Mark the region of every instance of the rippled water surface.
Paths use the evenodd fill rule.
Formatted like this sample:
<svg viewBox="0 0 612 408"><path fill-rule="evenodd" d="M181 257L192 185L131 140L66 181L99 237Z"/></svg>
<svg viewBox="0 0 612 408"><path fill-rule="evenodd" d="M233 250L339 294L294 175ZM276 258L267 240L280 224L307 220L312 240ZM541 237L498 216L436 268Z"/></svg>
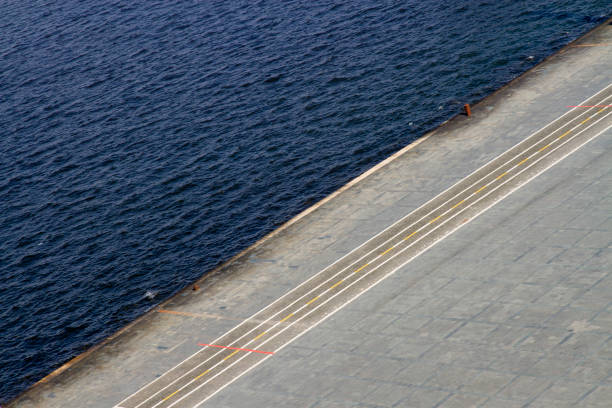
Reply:
<svg viewBox="0 0 612 408"><path fill-rule="evenodd" d="M478 100L612 14L609 1L503 1L412 0L403 2L251 0L167 1L30 1L4 0L0 9L0 362L0 401L6 401L53 369L111 333L333 190L459 111L462 103Z"/></svg>

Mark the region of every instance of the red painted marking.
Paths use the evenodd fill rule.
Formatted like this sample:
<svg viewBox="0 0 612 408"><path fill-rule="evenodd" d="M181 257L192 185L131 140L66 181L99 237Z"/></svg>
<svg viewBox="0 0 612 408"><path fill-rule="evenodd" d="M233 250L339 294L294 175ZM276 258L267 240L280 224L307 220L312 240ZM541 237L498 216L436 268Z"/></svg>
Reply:
<svg viewBox="0 0 612 408"><path fill-rule="evenodd" d="M569 105L568 108L581 107L585 108L600 107L612 107L612 105Z"/></svg>
<svg viewBox="0 0 612 408"><path fill-rule="evenodd" d="M228 349L253 352L265 354L274 354L274 352L265 351L249 349L232 347L217 345L216 345L200 343L197 345L202 346L215 347Z"/></svg>

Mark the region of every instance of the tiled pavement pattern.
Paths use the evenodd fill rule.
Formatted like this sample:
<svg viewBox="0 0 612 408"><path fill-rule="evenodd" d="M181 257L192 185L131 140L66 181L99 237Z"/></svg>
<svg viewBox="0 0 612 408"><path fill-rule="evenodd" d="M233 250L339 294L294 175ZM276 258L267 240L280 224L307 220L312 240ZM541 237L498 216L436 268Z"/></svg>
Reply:
<svg viewBox="0 0 612 408"><path fill-rule="evenodd" d="M424 254L207 402L206 406L222 408L250 407L463 407L476 406L499 407L612 407L612 129L551 169Z"/></svg>
<svg viewBox="0 0 612 408"><path fill-rule="evenodd" d="M259 407L515 407L612 406L612 247L612 134L608 131L468 224L210 399L205 406L218 408ZM309 277L567 110L566 105L576 104L612 82L612 46L568 48L474 108L472 118L458 117L406 152L200 282L201 291L186 290L159 307L179 314L150 313L80 360L70 364L11 403L9 407L110 408L200 348L196 344L210 342ZM612 26L609 21L581 42L612 44Z"/></svg>

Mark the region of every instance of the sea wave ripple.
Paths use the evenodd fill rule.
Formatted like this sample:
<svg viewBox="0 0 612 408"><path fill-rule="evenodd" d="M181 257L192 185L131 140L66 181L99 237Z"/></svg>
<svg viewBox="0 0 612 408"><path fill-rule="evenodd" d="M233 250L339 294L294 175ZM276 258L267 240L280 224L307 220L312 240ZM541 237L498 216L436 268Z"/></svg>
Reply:
<svg viewBox="0 0 612 408"><path fill-rule="evenodd" d="M5 0L0 15L0 279L0 399L6 401L59 365L96 343L366 169L458 112L463 103L478 100L592 27L612 12L609 1L554 0L521 2L495 0L466 2L452 0L379 2L269 0L231 1L31 1Z"/></svg>

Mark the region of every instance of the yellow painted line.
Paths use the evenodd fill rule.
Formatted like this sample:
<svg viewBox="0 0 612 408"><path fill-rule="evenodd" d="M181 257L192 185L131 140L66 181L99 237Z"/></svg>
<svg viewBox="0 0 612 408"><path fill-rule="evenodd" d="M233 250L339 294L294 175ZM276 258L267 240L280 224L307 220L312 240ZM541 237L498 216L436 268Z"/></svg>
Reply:
<svg viewBox="0 0 612 408"><path fill-rule="evenodd" d="M477 194L486 188L488 186L484 185L486 186L483 186L476 191L475 192L474 194Z"/></svg>
<svg viewBox="0 0 612 408"><path fill-rule="evenodd" d="M369 263L367 263L365 264L353 272L356 273L357 273L369 265Z"/></svg>
<svg viewBox="0 0 612 408"><path fill-rule="evenodd" d="M435 218L429 221L429 224L431 224L438 220L440 218L441 218L442 215L440 215Z"/></svg>
<svg viewBox="0 0 612 408"><path fill-rule="evenodd" d="M537 151L541 151L540 152L548 148L549 146L550 148L550 144L549 144L545 146L544 146Z"/></svg>
<svg viewBox="0 0 612 408"><path fill-rule="evenodd" d="M180 391L180 389L173 392L173 393L164 398L163 397L163 401L165 401L169 399Z"/></svg>
<svg viewBox="0 0 612 408"><path fill-rule="evenodd" d="M591 119L591 117L587 118L580 123L580 124L584 124L585 123Z"/></svg>
<svg viewBox="0 0 612 408"><path fill-rule="evenodd" d="M252 340L253 341L254 341L260 338L266 334L267 334L267 332L263 332L261 333Z"/></svg>
<svg viewBox="0 0 612 408"><path fill-rule="evenodd" d="M517 166L519 166L523 164L529 160L529 158L525 158L525 159L518 163Z"/></svg>
<svg viewBox="0 0 612 408"><path fill-rule="evenodd" d="M281 320L279 321L282 322L283 322L293 316L293 313L290 313Z"/></svg>
<svg viewBox="0 0 612 408"><path fill-rule="evenodd" d="M498 180L502 178L507 175L507 172L505 172L503 173L496 178Z"/></svg>
<svg viewBox="0 0 612 408"><path fill-rule="evenodd" d="M315 297L306 303L308 305L316 301L319 297L320 296L315 296Z"/></svg>
<svg viewBox="0 0 612 408"><path fill-rule="evenodd" d="M418 231L419 230L415 231L404 238L404 240L408 240L410 238L418 232Z"/></svg>
<svg viewBox="0 0 612 408"><path fill-rule="evenodd" d="M463 203L465 202L465 200L461 200L461 201L457 203L453 206L450 208L453 209L457 207Z"/></svg>
<svg viewBox="0 0 612 408"><path fill-rule="evenodd" d="M202 373L196 377L195 376L194 381L200 378L206 374L211 370L209 369L208 369Z"/></svg>
<svg viewBox="0 0 612 408"><path fill-rule="evenodd" d="M380 256L382 256L394 249L394 246L393 246L389 248L385 251L380 254Z"/></svg>
<svg viewBox="0 0 612 408"><path fill-rule="evenodd" d="M566 132L565 133L558 137L558 139L561 139L566 136L570 133L571 133L571 130Z"/></svg>
<svg viewBox="0 0 612 408"><path fill-rule="evenodd" d="M230 358L239 352L239 350L237 350L233 352L229 355L223 359L224 361Z"/></svg>
<svg viewBox="0 0 612 408"><path fill-rule="evenodd" d="M604 109L605 111L607 107L605 107L601 109L597 112L594 114L598 114L604 111Z"/></svg>
<svg viewBox="0 0 612 408"><path fill-rule="evenodd" d="M343 283L343 280L339 280L339 281L335 283L335 284L330 287L330 289L333 289L339 285Z"/></svg>

